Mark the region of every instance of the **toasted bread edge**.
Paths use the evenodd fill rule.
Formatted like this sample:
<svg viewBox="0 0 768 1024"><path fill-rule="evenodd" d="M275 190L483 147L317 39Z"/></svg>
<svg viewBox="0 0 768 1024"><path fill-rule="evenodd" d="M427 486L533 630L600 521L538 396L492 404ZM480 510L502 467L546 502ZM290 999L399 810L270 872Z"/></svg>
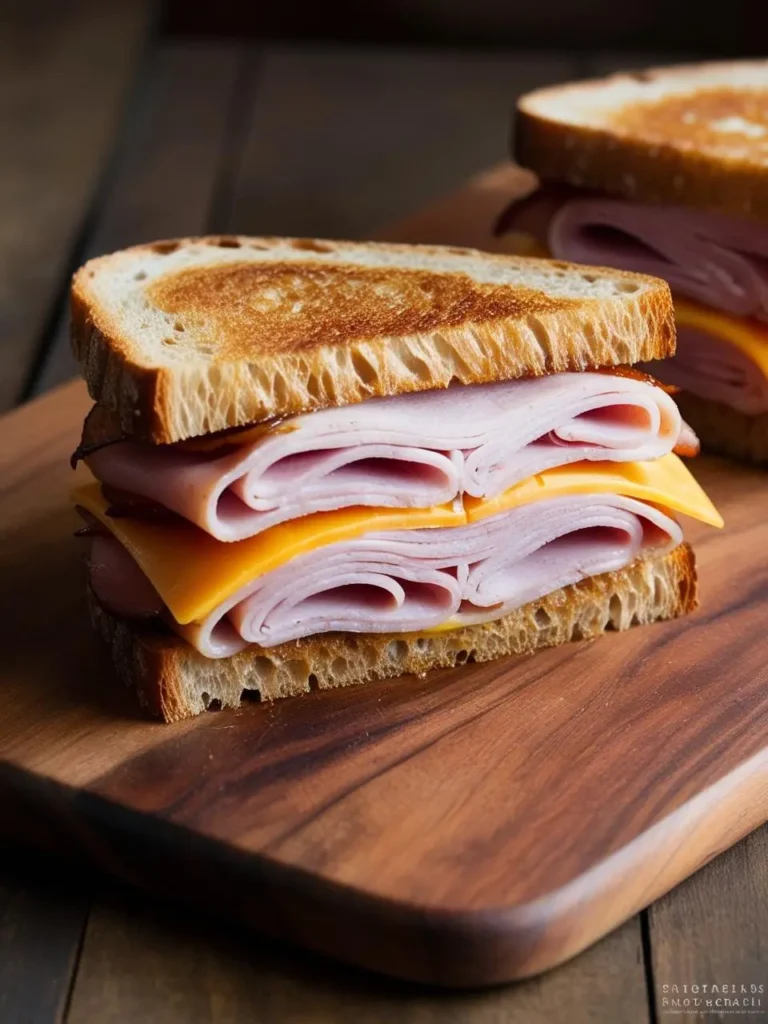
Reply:
<svg viewBox="0 0 768 1024"><path fill-rule="evenodd" d="M528 604L497 621L441 633L415 635L335 634L321 635L267 649L254 646L228 659L207 659L173 634L157 633L115 617L103 609L89 590L89 604L93 625L110 647L119 677L135 689L141 704L152 714L172 723L202 713L215 702L222 707L239 707L244 691L258 691L263 701L296 696L310 691L365 683L410 674L422 675L436 668L453 668L468 661L483 662L510 655L522 655L575 640L592 639L609 629L621 630L683 615L697 607L697 578L693 550L683 543L671 552L640 559L626 569L586 579Z"/></svg>
<svg viewBox="0 0 768 1024"><path fill-rule="evenodd" d="M236 426L396 394L566 371L578 371L664 358L674 353L675 338L672 301L667 285L659 280L605 268L585 268L558 262L562 269L620 278L627 291L618 297L576 299L552 311L449 326L430 333L363 339L337 349L331 344L308 353L267 354L252 362L210 362L175 370L144 365L131 355L131 339L120 332L120 326L101 314L88 282L87 265L74 276L72 292L72 343L93 400L115 411L123 433L163 444ZM508 257L488 254L488 259L504 260Z"/></svg>

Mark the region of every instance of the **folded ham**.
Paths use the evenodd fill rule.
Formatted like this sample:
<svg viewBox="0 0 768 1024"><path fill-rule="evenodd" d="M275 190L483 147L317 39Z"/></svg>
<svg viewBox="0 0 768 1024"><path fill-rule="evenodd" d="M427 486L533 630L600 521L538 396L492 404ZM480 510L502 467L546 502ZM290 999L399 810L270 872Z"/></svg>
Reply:
<svg viewBox="0 0 768 1024"><path fill-rule="evenodd" d="M660 376L667 382L704 398L724 404L747 415L754 416L768 412L768 377L747 354L723 338L712 335L704 330L680 325L677 332L677 351L672 359L647 365L649 371Z"/></svg>
<svg viewBox="0 0 768 1024"><path fill-rule="evenodd" d="M360 505L384 507L426 507L447 503L463 494L491 498L517 482L550 468L583 460L635 461L659 458L681 444L684 450L695 451L696 440L682 423L674 402L653 382L624 375L584 372L418 393L374 400L292 418L264 431L224 439L220 446L207 449L182 444L163 446L125 440L104 447L87 457L89 467L104 484L151 500L185 517L219 540L236 541L254 535L277 524L315 512Z"/></svg>
<svg viewBox="0 0 768 1024"><path fill-rule="evenodd" d="M590 194L579 196L575 189L548 186L512 205L501 216L496 231L500 234L530 232L554 257L597 265L613 266L662 277L669 282L676 296L688 296L708 307L739 317L768 320L768 227L752 222L688 208L641 204ZM670 360L646 368L666 382L749 415L757 415L768 411L768 380L765 369L734 343L705 330L682 325L678 329L677 354Z"/></svg>
<svg viewBox="0 0 768 1024"><path fill-rule="evenodd" d="M266 647L314 634L339 630L358 633L391 633L428 630L449 623L452 627L495 619L528 602L583 578L624 567L648 550L671 549L683 540L679 525L657 507L615 494L569 496L523 505L465 526L379 532L319 548L293 559L251 582L214 609L202 622L182 626L169 618L170 625L201 653L212 659L230 656L253 642ZM91 555L91 582L100 600L110 609L117 603L122 615L139 616L155 613L159 599L132 558L112 535L97 535Z"/></svg>
<svg viewBox="0 0 768 1024"><path fill-rule="evenodd" d="M685 207L651 205L607 198L590 198L568 200L552 217L549 226L549 246L555 257L597 265L615 266L660 277L668 281L673 291L733 315L768 320L768 228L758 223Z"/></svg>

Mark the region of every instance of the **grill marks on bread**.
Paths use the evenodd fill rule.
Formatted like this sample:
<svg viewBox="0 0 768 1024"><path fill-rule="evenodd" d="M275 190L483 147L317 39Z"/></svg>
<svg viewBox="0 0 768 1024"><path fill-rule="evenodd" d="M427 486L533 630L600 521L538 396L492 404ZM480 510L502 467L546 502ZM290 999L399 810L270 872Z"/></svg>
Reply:
<svg viewBox="0 0 768 1024"><path fill-rule="evenodd" d="M424 270L292 262L261 264L243 262L192 268L159 278L148 290L150 301L158 308L194 325L195 337L216 346L218 358L237 360L257 350L265 354L303 352L328 344L342 346L358 340L436 331L468 322L485 323L505 318L556 312L574 300L549 296L535 289L477 282L465 273L434 273Z"/></svg>

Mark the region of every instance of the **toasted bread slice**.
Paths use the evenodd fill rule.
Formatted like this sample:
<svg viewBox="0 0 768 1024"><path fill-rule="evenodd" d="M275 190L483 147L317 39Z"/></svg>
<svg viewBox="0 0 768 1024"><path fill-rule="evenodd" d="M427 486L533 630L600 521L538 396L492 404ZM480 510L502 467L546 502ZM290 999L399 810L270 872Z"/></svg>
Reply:
<svg viewBox="0 0 768 1024"><path fill-rule="evenodd" d="M244 690L258 691L264 700L299 695L315 687L323 689L357 684L414 673L422 675L431 670L532 652L574 640L594 638L608 629L620 630L682 615L697 607L697 584L694 554L686 543L670 553L641 559L626 569L590 578L535 601L494 622L436 634L371 635L339 634L321 635L267 649L254 646L226 660L210 660L172 634L149 631L108 614L90 593L91 616L97 630L110 645L118 673L127 685L136 687L140 701L152 713L171 723L201 713L214 701L223 707L238 707Z"/></svg>
<svg viewBox="0 0 768 1024"><path fill-rule="evenodd" d="M601 190L636 201L686 205L768 221L768 60L712 63L656 69L538 90L518 100L515 145L517 161L545 179Z"/></svg>
<svg viewBox="0 0 768 1024"><path fill-rule="evenodd" d="M684 418L691 426L701 441L702 449L713 453L725 455L761 466L768 467L768 413L748 415L723 404L699 397L687 392L682 392L675 397Z"/></svg>
<svg viewBox="0 0 768 1024"><path fill-rule="evenodd" d="M141 246L90 261L75 275L72 294L73 344L94 400L116 411L123 432L162 444L239 425L397 393L665 358L674 351L673 311L668 287L659 280L627 272L439 247L238 237L186 239Z"/></svg>

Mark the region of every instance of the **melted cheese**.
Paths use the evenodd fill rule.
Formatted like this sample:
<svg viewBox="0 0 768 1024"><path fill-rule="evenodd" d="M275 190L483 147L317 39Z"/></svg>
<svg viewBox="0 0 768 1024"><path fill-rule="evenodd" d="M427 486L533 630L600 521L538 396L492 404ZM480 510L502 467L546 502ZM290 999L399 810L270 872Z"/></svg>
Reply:
<svg viewBox="0 0 768 1024"><path fill-rule="evenodd" d="M687 468L675 454L669 454L657 460L644 462L615 463L611 462L581 463L555 468L522 481L494 498L488 499L466 498L464 503L470 523L523 504L578 494L607 493L619 494L662 507L691 517L718 528L723 526L723 520L706 494Z"/></svg>
<svg viewBox="0 0 768 1024"><path fill-rule="evenodd" d="M107 515L108 504L103 497L100 485L94 482L73 492L74 501L100 520L125 547L153 584L179 624L199 621L224 600L250 581L273 570L282 564L317 547L355 538L367 532L462 525L467 521L461 504L421 509L388 509L356 507L306 516L275 526L254 537L232 543L221 542L195 526L185 522L160 523Z"/></svg>
<svg viewBox="0 0 768 1024"><path fill-rule="evenodd" d="M703 305L675 296L674 300L676 320L678 327L690 327L727 341L746 355L758 368L768 379L768 325L755 320L734 317L714 310Z"/></svg>
<svg viewBox="0 0 768 1024"><path fill-rule="evenodd" d="M552 258L551 252L533 235L527 232L515 231L514 230L501 235L500 244L506 254L542 258Z"/></svg>
<svg viewBox="0 0 768 1024"><path fill-rule="evenodd" d="M97 482L76 488L72 498L105 525L126 548L160 594L176 621L182 624L199 621L248 582L311 550L376 531L459 526L526 503L573 494L616 492L688 515L714 526L722 526L722 520L709 499L677 456L670 454L658 460L644 463L583 463L548 471L524 481L495 498L485 500L465 497L463 502L426 509L387 509L358 507L309 515L274 527L252 538L233 543L220 542L190 523L178 522L161 523L107 515L108 505Z"/></svg>

